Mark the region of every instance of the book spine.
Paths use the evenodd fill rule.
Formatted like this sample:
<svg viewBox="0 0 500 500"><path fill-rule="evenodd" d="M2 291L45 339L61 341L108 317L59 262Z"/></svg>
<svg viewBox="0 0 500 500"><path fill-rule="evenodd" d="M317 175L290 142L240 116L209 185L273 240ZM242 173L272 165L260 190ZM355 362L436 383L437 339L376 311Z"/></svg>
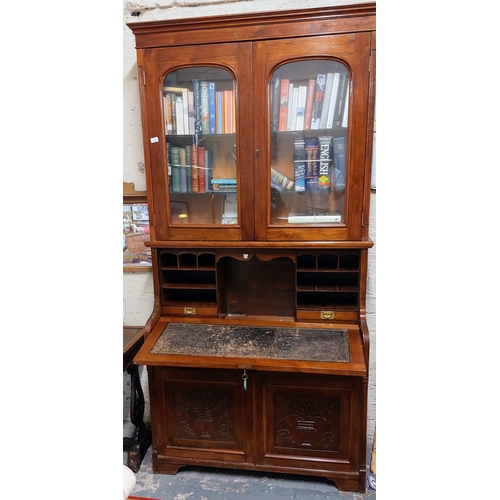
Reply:
<svg viewBox="0 0 500 500"><path fill-rule="evenodd" d="M348 120L349 100L349 92L346 93L346 94L344 110L343 115L342 125L340 126L344 127L344 128L348 126Z"/></svg>
<svg viewBox="0 0 500 500"><path fill-rule="evenodd" d="M180 147L171 147L172 169L172 192L177 193L181 193L180 165Z"/></svg>
<svg viewBox="0 0 500 500"><path fill-rule="evenodd" d="M188 91L187 98L188 96L188 121L189 133L190 135L194 135L195 131L195 121L194 100L194 94L192 91Z"/></svg>
<svg viewBox="0 0 500 500"><path fill-rule="evenodd" d="M202 193L206 191L206 181L205 158L205 148L199 145L197 149L198 165L198 192Z"/></svg>
<svg viewBox="0 0 500 500"><path fill-rule="evenodd" d="M332 136L318 136L319 148L319 160L318 183L318 190L329 190L331 186L331 166L332 160L330 156L331 144Z"/></svg>
<svg viewBox="0 0 500 500"><path fill-rule="evenodd" d="M201 81L200 87L201 89L201 134L209 134L209 102L208 85L208 81Z"/></svg>
<svg viewBox="0 0 500 500"><path fill-rule="evenodd" d="M191 173L192 183L192 192L198 192L199 186L198 167L198 148L194 143L191 147L191 151L192 169Z"/></svg>
<svg viewBox="0 0 500 500"><path fill-rule="evenodd" d="M187 144L185 148L186 152L186 175L187 193L192 192L192 156L191 149L192 151L192 146Z"/></svg>
<svg viewBox="0 0 500 500"><path fill-rule="evenodd" d="M169 142L166 143L167 151L167 166L168 182L170 193L172 190L172 163L171 150L171 146Z"/></svg>
<svg viewBox="0 0 500 500"><path fill-rule="evenodd" d="M219 134L223 134L223 95L222 91L217 91L216 94L216 133Z"/></svg>
<svg viewBox="0 0 500 500"><path fill-rule="evenodd" d="M184 120L183 124L184 134L189 134L189 113L188 94L188 90L186 90L182 92L183 107L183 116Z"/></svg>
<svg viewBox="0 0 500 500"><path fill-rule="evenodd" d="M305 192L305 180L306 164L305 141L302 139L296 139L294 142L294 172L295 192Z"/></svg>
<svg viewBox="0 0 500 500"><path fill-rule="evenodd" d="M305 177L306 191L317 191L318 187L318 172L319 168L318 161L318 153L319 143L317 138L313 138L309 139L305 139L306 163L306 170Z"/></svg>
<svg viewBox="0 0 500 500"><path fill-rule="evenodd" d="M164 97L164 104L165 122L166 135L171 135L173 130L172 119L172 106L171 95L170 93L166 93Z"/></svg>
<svg viewBox="0 0 500 500"><path fill-rule="evenodd" d="M215 82L209 82L208 85L209 109L209 134L216 134L216 111Z"/></svg>
<svg viewBox="0 0 500 500"><path fill-rule="evenodd" d="M201 134L201 79L193 79L193 98L194 102L195 122L195 134Z"/></svg>
<svg viewBox="0 0 500 500"><path fill-rule="evenodd" d="M340 73L336 72L334 75L332 87L332 92L329 103L328 108L328 113L326 125L326 129L333 129L333 124L337 99L338 90L340 79Z"/></svg>
<svg viewBox="0 0 500 500"><path fill-rule="evenodd" d="M172 92L170 95L171 104L172 122L172 134L174 135L178 135L177 126L176 99L176 95Z"/></svg>
<svg viewBox="0 0 500 500"><path fill-rule="evenodd" d="M224 104L223 108L224 112L224 133L228 134L232 133L232 106L233 102L232 97L232 90L224 90Z"/></svg>
<svg viewBox="0 0 500 500"><path fill-rule="evenodd" d="M315 88L313 107L312 114L311 126L311 130L318 130L320 122L323 103L324 91L325 82L326 76L325 74L318 74L316 79Z"/></svg>
<svg viewBox="0 0 500 500"><path fill-rule="evenodd" d="M211 183L213 175L213 158L212 151L209 149L205 148L205 169L206 167L205 173L206 171L205 180L205 190L210 190L212 185Z"/></svg>
<svg viewBox="0 0 500 500"><path fill-rule="evenodd" d="M339 91L338 90L337 103L335 113L334 122L334 126L341 127L343 119L343 112L344 110L347 91L349 84L349 78L347 73L343 73L340 78Z"/></svg>
<svg viewBox="0 0 500 500"><path fill-rule="evenodd" d="M272 86L271 93L272 99L271 122L271 130L273 134L278 131L279 118L280 100L280 80L275 78L272 82Z"/></svg>
<svg viewBox="0 0 500 500"><path fill-rule="evenodd" d="M332 93L334 73L327 73L326 79L324 96L322 109L319 128L324 130L326 127L330 101Z"/></svg>
<svg viewBox="0 0 500 500"><path fill-rule="evenodd" d="M176 98L176 122L177 134L180 135L184 135L184 115L183 102L182 95L177 95Z"/></svg>
<svg viewBox="0 0 500 500"><path fill-rule="evenodd" d="M309 130L311 126L312 115L313 103L314 101L315 79L310 79L308 82L307 89L306 100L304 120L304 130Z"/></svg>
<svg viewBox="0 0 500 500"><path fill-rule="evenodd" d="M288 102L287 128L286 130L290 131L294 130L294 124L296 117L296 113L294 110L294 106L296 102L296 99L294 102L294 84L290 82L289 86L288 97L289 95Z"/></svg>
<svg viewBox="0 0 500 500"><path fill-rule="evenodd" d="M341 173L344 179L346 174L346 137L333 137L332 141L334 160L334 165Z"/></svg>
<svg viewBox="0 0 500 500"><path fill-rule="evenodd" d="M289 92L289 79L282 79L280 83L280 105L279 122L278 127L279 125L278 131L286 131L288 122L288 114Z"/></svg>
<svg viewBox="0 0 500 500"><path fill-rule="evenodd" d="M307 93L307 86L299 86L298 93L298 97L296 119L296 123L295 130L299 131L300 130L304 130L304 125L305 109Z"/></svg>
<svg viewBox="0 0 500 500"><path fill-rule="evenodd" d="M186 159L186 152L185 148L180 147L182 148L179 148L179 160L180 168L179 166L180 176L180 192L183 193L187 193L187 182Z"/></svg>

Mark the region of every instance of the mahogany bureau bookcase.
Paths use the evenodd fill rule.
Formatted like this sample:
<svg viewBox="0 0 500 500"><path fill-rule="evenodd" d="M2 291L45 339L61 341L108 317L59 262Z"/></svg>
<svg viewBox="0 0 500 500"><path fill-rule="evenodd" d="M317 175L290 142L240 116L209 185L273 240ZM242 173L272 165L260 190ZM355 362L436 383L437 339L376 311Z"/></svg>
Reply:
<svg viewBox="0 0 500 500"><path fill-rule="evenodd" d="M182 466L196 465L323 476L333 481L340 490L366 491L366 443L369 336L366 319L367 258L372 245L368 233L375 90L375 3L356 5L132 23L127 24L135 35L140 93L153 266L155 306L146 326L147 338L133 362L148 366L151 413L153 469L158 472L175 474Z"/></svg>

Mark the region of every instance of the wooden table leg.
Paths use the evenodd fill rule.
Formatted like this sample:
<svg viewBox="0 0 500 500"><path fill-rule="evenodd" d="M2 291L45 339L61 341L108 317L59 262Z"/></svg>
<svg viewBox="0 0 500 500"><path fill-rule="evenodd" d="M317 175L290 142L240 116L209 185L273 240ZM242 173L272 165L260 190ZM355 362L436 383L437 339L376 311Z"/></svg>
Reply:
<svg viewBox="0 0 500 500"><path fill-rule="evenodd" d="M128 453L127 461L126 465L135 473L139 470L143 459L152 441L151 433L151 429L145 425L143 419L144 415L145 403L144 395L140 381L139 372L139 367L136 365L132 365L126 370L131 376L131 386L130 409L131 422L135 427L133 438L128 438L129 442L126 444L130 447ZM124 439L124 447L126 438Z"/></svg>

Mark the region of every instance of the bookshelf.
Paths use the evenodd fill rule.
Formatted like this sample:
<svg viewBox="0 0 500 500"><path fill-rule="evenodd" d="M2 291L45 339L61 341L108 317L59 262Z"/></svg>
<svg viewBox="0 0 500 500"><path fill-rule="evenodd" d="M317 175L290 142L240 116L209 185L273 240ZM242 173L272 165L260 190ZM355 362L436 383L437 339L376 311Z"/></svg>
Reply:
<svg viewBox="0 0 500 500"><path fill-rule="evenodd" d="M375 89L375 3L356 5L134 23L128 24L136 39L149 208L155 303L147 328L149 335L133 362L148 366L153 442L153 467L156 472L175 474L181 466L197 465L325 476L341 490L364 492L366 487L366 436L369 336L366 320L366 286L369 248L368 225Z"/></svg>

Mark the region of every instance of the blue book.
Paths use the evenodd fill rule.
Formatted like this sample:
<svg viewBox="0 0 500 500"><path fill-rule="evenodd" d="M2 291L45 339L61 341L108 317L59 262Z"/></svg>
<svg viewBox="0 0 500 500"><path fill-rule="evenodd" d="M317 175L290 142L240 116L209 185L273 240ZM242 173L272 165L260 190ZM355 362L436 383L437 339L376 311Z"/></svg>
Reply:
<svg viewBox="0 0 500 500"><path fill-rule="evenodd" d="M216 134L216 99L215 82L208 82L209 102L209 134Z"/></svg>

